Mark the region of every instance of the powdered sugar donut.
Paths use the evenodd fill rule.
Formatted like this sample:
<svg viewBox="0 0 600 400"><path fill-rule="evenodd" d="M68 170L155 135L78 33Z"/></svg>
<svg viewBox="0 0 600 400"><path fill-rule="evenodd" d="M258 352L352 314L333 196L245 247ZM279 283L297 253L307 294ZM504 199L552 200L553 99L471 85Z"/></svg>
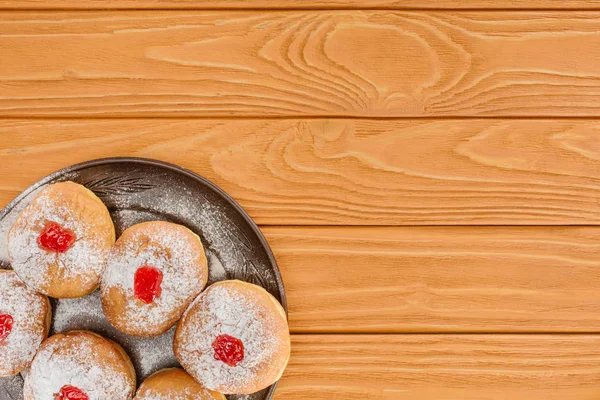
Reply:
<svg viewBox="0 0 600 400"><path fill-rule="evenodd" d="M199 384L188 374L183 370L179 368L170 368L158 371L146 379L141 385L138 390L134 400L226 400L225 396L214 391L210 391Z"/></svg>
<svg viewBox="0 0 600 400"><path fill-rule="evenodd" d="M280 378L287 364L290 354L290 337L286 316L282 307L273 296L259 286L235 280L214 283L196 299L184 314L175 333L174 350L177 359L191 376L208 389L227 394L250 394L265 388L274 383Z"/></svg>
<svg viewBox="0 0 600 400"><path fill-rule="evenodd" d="M106 269L103 275L101 286L101 296L103 309L109 321L119 330L130 335L147 337L156 336L165 332L176 323L192 300L200 293L206 284L208 277L207 261L202 244L198 236L183 226L167 222L154 221L137 224L127 229L117 241L109 255Z"/></svg>
<svg viewBox="0 0 600 400"><path fill-rule="evenodd" d="M63 182L53 184L42 190L20 214L8 234L8 246L9 256L12 266L21 279L31 288L52 297L63 298L81 297L92 292L98 285L108 252L115 240L115 233L113 223L107 209L100 199L83 186L72 182Z"/></svg>
<svg viewBox="0 0 600 400"><path fill-rule="evenodd" d="M47 336L51 319L51 308L48 298L41 294L33 292L20 281L14 271L0 270L0 360L0 376L11 376L29 367L36 353L42 342Z"/></svg>
<svg viewBox="0 0 600 400"><path fill-rule="evenodd" d="M24 391L24 400L68 400L72 399L83 400L131 400L135 391L135 373L129 357L119 345L94 333L86 331L73 331L63 334L57 334L44 341L25 378Z"/></svg>

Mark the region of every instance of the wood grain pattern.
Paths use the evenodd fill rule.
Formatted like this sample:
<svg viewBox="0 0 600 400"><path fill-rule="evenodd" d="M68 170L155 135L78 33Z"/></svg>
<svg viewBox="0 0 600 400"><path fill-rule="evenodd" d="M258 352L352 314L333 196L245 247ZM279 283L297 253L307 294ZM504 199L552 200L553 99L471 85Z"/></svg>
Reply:
<svg viewBox="0 0 600 400"><path fill-rule="evenodd" d="M319 335L315 336L294 336L291 361L276 393L276 400L326 399L371 400L555 400L573 399L582 400L596 400L600 391L600 337L585 335L368 335Z"/></svg>
<svg viewBox="0 0 600 400"><path fill-rule="evenodd" d="M434 2L430 0L290 0L283 1L277 0L3 0L0 4L0 9L153 9L157 8L166 9L242 9L253 8L276 9L293 9L297 8L308 9L360 9L379 8L402 9L596 9L600 8L600 1L596 0L455 0L438 0Z"/></svg>
<svg viewBox="0 0 600 400"><path fill-rule="evenodd" d="M0 207L41 177L64 166L98 157L133 156L156 158L182 165L214 181L238 200L260 224L278 260L287 289L293 345L292 359L275 395L276 400L335 399L434 400L594 400L600 394L600 225L600 192L600 118L600 35L600 0L119 0L2 0L0 22ZM524 12L479 12L474 9L529 9ZM452 119L452 117L508 117L507 119ZM575 9L561 12L534 9Z"/></svg>
<svg viewBox="0 0 600 400"><path fill-rule="evenodd" d="M124 12L5 12L0 14L0 116L275 116L382 116L598 116L600 111L600 70L596 62L600 55L600 12L400 12L382 11L262 12Z"/></svg>
<svg viewBox="0 0 600 400"><path fill-rule="evenodd" d="M337 120L327 119L305 120L188 120L106 120L0 120L0 207L4 205L32 183L57 169L89 159L114 156L139 156L159 159L181 165L211 179L236 198L260 225L341 225L552 224L599 224L600 218L600 121L592 120Z"/></svg>
<svg viewBox="0 0 600 400"><path fill-rule="evenodd" d="M600 332L600 259L600 228L578 227L355 227L271 227L263 229L279 263L288 296L291 327L294 332L527 332Z"/></svg>

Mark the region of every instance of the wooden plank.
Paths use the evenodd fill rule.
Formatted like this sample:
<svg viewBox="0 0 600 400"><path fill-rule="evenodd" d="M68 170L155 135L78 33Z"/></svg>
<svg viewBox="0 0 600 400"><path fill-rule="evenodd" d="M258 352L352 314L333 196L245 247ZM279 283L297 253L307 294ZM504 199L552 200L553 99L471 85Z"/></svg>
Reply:
<svg viewBox="0 0 600 400"><path fill-rule="evenodd" d="M289 300L290 323L293 331L305 333L332 332L600 332L600 259L600 228L581 227L281 227L264 227L264 231L281 268Z"/></svg>
<svg viewBox="0 0 600 400"><path fill-rule="evenodd" d="M565 399L596 400L600 391L600 337L591 335L367 335L363 336L345 335L293 336L292 356L290 364L277 390L275 400L328 399L429 400L435 399L488 400L561 400Z"/></svg>
<svg viewBox="0 0 600 400"><path fill-rule="evenodd" d="M5 12L0 14L0 116L366 116L370 117L459 116L598 116L600 112L600 12L393 12L389 11L197 12Z"/></svg>
<svg viewBox="0 0 600 400"><path fill-rule="evenodd" d="M116 156L141 156L173 162L205 176L222 187L244 206L258 223L264 225L347 225L600 224L600 122L596 120L343 120L328 119L220 120L92 119L88 120L0 120L0 207L4 205L32 183L57 169L89 159Z"/></svg>
<svg viewBox="0 0 600 400"><path fill-rule="evenodd" d="M290 0L283 1L277 0L3 0L0 4L0 9L157 9L246 9L250 8L273 9L361 9L378 8L401 9L564 9L600 9L600 1L595 0L453 0L434 1L428 0Z"/></svg>

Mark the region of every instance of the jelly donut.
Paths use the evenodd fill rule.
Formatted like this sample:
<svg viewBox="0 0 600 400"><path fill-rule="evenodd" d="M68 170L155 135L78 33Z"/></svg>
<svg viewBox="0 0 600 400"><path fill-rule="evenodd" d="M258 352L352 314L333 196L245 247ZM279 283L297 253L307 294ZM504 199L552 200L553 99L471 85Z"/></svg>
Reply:
<svg viewBox="0 0 600 400"><path fill-rule="evenodd" d="M26 376L23 391L25 400L109 400L131 400L135 392L136 378L134 369L129 358L123 349L117 344L94 333L86 331L72 331L67 333L54 335L44 341Z"/></svg>
<svg viewBox="0 0 600 400"><path fill-rule="evenodd" d="M188 374L183 370L179 368L170 368L158 371L146 379L141 385L138 390L134 400L226 400L225 396L221 394L207 389L198 383Z"/></svg>
<svg viewBox="0 0 600 400"><path fill-rule="evenodd" d="M47 336L51 320L51 308L48 298L27 288L19 279L14 271L0 270L0 376L11 376L29 367L42 342Z"/></svg>
<svg viewBox="0 0 600 400"><path fill-rule="evenodd" d="M162 334L177 322L187 307L202 290L206 284L208 277L207 261L202 244L198 236L184 226L167 222L155 221L137 224L125 230L110 252L101 283L101 297L104 313L111 324L120 331L135 336L150 337Z"/></svg>
<svg viewBox="0 0 600 400"><path fill-rule="evenodd" d="M42 190L20 214L8 233L8 251L12 267L27 286L49 296L59 298L72 298L87 295L97 288L106 260L107 253L115 240L115 232L112 220L106 207L96 195L81 185L71 182L54 183Z"/></svg>
<svg viewBox="0 0 600 400"><path fill-rule="evenodd" d="M180 363L191 376L208 389L227 394L250 394L265 388L274 383L280 378L287 364L290 354L290 337L286 315L282 307L275 298L259 286L235 280L217 282L208 288L190 305L183 316L176 330L174 341L174 352Z"/></svg>

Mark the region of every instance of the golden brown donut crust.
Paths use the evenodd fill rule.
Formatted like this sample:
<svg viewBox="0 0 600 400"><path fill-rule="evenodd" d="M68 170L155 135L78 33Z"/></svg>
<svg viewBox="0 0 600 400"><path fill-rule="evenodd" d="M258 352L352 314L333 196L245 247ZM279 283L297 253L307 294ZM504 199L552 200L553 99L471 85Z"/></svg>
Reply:
<svg viewBox="0 0 600 400"><path fill-rule="evenodd" d="M251 394L267 387L279 380L289 360L291 347L288 323L284 309L274 297L261 287L237 280L216 282L206 289L190 306L182 318L176 330L174 341L174 353L185 370L197 381L209 389L226 394ZM241 340L244 344L244 358L236 367L230 367L214 358L213 342L218 335L229 335Z"/></svg>
<svg viewBox="0 0 600 400"><path fill-rule="evenodd" d="M52 313L50 303L47 297L39 293L35 293L26 287L19 279L14 271L0 270L0 314L10 314L14 319L12 332L0 343L0 376L11 376L20 372L29 367L42 341L47 337L50 326Z"/></svg>
<svg viewBox="0 0 600 400"><path fill-rule="evenodd" d="M24 400L46 400L47 395L57 394L64 385L72 385L84 391L91 398L109 398L113 400L131 400L134 394L136 386L136 377L134 368L129 357L120 345L95 333L87 331L72 331L62 334L56 334L44 341L32 364L30 371L25 377L24 394Z"/></svg>
<svg viewBox="0 0 600 400"><path fill-rule="evenodd" d="M180 368L171 368L158 371L146 379L140 386L134 400L226 400L224 395L207 389L194 380L190 375Z"/></svg>
<svg viewBox="0 0 600 400"><path fill-rule="evenodd" d="M8 243L9 257L14 269L22 280L31 288L49 296L57 298L72 298L84 296L94 291L98 286L108 253L115 240L115 232L113 223L107 208L95 194L81 185L71 182L61 182L50 185L41 191L20 214L8 233ZM75 232L76 236L76 243L64 253L57 253L39 248L36 241L47 222L54 222Z"/></svg>
<svg viewBox="0 0 600 400"><path fill-rule="evenodd" d="M151 337L164 333L178 321L187 307L202 290L208 279L208 266L204 249L199 237L187 228L182 225L161 221L139 223L125 230L110 252L101 285L101 295L103 310L109 321L113 326L123 332L134 336ZM144 303L134 295L133 283L136 270L145 265L150 265L160 270L163 274L161 295L148 305Z"/></svg>

